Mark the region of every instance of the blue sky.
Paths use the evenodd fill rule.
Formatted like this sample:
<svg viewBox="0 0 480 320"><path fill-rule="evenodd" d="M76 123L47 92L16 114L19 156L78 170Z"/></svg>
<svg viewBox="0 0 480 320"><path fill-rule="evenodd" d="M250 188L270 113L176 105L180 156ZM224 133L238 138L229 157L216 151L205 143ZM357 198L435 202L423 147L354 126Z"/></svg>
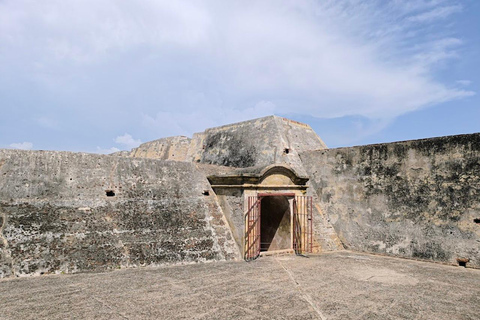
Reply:
<svg viewBox="0 0 480 320"><path fill-rule="evenodd" d="M116 0L0 0L0 148L11 148L79 151L105 153L132 148L143 142L174 135L190 136L207 128L274 114L310 124L330 147L386 142L480 131L480 58L480 0L430 0L315 1L311 0L267 1L174 1L151 0L139 1Z"/></svg>

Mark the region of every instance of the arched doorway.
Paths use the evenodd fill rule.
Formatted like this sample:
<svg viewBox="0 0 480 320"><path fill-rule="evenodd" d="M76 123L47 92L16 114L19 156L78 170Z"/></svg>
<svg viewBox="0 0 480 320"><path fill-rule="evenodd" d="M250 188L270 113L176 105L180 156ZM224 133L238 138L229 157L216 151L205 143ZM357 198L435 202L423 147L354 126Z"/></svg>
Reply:
<svg viewBox="0 0 480 320"><path fill-rule="evenodd" d="M257 167L245 168L209 176L208 179L219 200L227 221L231 227L233 236L243 253L245 260L251 260L257 258L261 252L271 252L288 251L301 254L313 251L312 197L307 195L307 184L308 178L297 174L292 168L285 164L275 164L265 167Z"/></svg>

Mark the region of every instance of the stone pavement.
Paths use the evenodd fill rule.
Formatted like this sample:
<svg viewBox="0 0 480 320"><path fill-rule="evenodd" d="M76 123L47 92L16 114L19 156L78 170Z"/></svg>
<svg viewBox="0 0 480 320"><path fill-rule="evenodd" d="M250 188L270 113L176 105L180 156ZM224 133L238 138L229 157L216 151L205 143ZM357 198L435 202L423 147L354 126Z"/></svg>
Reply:
<svg viewBox="0 0 480 320"><path fill-rule="evenodd" d="M252 262L224 262L177 266L117 270L112 272L68 275L57 275L0 280L0 319L480 319L480 270L342 251L307 258L292 256L264 257Z"/></svg>

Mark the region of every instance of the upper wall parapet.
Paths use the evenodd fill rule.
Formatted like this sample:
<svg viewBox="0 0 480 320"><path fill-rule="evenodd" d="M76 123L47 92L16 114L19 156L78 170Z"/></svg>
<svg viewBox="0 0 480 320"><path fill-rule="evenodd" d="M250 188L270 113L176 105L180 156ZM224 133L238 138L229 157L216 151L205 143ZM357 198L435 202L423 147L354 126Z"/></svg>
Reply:
<svg viewBox="0 0 480 320"><path fill-rule="evenodd" d="M132 150L129 154L130 157L141 158L149 158L165 160L185 161L189 161L187 157L188 152L190 148L192 139L184 136L177 136L173 137L169 137L147 142Z"/></svg>
<svg viewBox="0 0 480 320"><path fill-rule="evenodd" d="M311 150L326 149L327 147L309 125L277 116L266 117L208 129L203 132L194 134L193 138L181 137L164 138L143 144L130 153L130 157L139 157L192 162L242 168L256 166L266 166L271 164L280 163L288 164L297 170L302 171L302 166L298 154L304 151Z"/></svg>

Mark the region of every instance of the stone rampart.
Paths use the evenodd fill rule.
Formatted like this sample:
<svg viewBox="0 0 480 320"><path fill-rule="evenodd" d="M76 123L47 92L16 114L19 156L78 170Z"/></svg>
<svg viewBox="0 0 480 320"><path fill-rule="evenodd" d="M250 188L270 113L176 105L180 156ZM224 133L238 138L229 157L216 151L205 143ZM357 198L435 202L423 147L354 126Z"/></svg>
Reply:
<svg viewBox="0 0 480 320"><path fill-rule="evenodd" d="M187 137L183 136L177 136L175 137L169 137L147 142L141 145L137 148L132 149L130 153L126 155L137 158L148 158L164 160L185 161L192 161L187 157L191 144L191 139Z"/></svg>
<svg viewBox="0 0 480 320"><path fill-rule="evenodd" d="M480 268L480 134L472 134L402 142L303 152L300 156L318 196L320 205L334 227L346 247L354 250L457 264Z"/></svg>
<svg viewBox="0 0 480 320"><path fill-rule="evenodd" d="M11 150L0 150L0 277L31 275L36 274L102 270L136 266L232 259L239 258L239 253L216 198L204 174L197 170L193 163L128 158L79 153Z"/></svg>
<svg viewBox="0 0 480 320"><path fill-rule="evenodd" d="M184 137L173 137L161 139L145 143L131 151L130 156L134 157L151 158L167 160L187 161L199 163L241 168L256 166L265 166L276 163L286 163L299 172L303 174L303 168L298 155L301 151L327 148L325 144L308 125L276 116L266 117L227 125L208 129L203 132L194 134L192 139Z"/></svg>

